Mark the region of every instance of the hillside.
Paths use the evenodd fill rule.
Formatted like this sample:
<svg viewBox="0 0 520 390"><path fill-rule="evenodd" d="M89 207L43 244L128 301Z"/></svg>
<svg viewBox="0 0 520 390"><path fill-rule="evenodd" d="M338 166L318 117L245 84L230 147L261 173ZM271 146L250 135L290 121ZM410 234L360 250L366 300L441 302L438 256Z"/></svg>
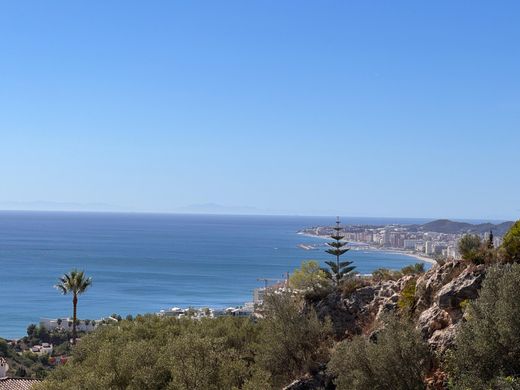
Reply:
<svg viewBox="0 0 520 390"><path fill-rule="evenodd" d="M396 271L385 269L374 270L371 276L344 274L351 262L345 261L334 270L334 261L325 270L316 262L304 262L300 269L295 270L284 287L273 287L251 317L190 318L166 318L155 316L139 316L105 326L86 336L73 349L73 354L67 364L53 370L43 383L37 386L37 390L113 389L158 390L162 389L203 390L233 389L338 390L392 389L401 390L454 390L479 389L520 390L520 291L520 220L510 230L499 248L480 245L461 260L440 261L427 271L419 264ZM344 273L342 279L335 278L340 272Z"/></svg>
<svg viewBox="0 0 520 390"><path fill-rule="evenodd" d="M449 379L458 381L453 389L479 388L501 378L501 368L506 367L506 373L518 367L516 350L496 349L505 356L502 362L494 355L479 355L472 350L480 351L471 329L476 329L486 348L494 341L493 331L482 333L481 323L488 319L475 317L472 306L479 296L485 299L484 307L489 307L491 320L503 315L506 328L500 330L514 348L520 330L515 319L520 314L515 293L520 277L520 266L516 264L497 267L453 261L434 265L429 271L381 279L354 279L340 287L306 297L303 309L289 296L273 296L268 308L254 321L242 318L205 319L201 321L164 319L155 316L139 317L132 321L122 321L116 326L108 326L84 338L74 351L74 358L66 366L56 369L37 390L55 390L79 388L133 389L156 390L170 388L190 390L232 388L248 390L259 389L309 390L328 389L332 390L397 389L448 389ZM491 362L489 378L479 374L480 367L467 367L481 360ZM514 299L505 299L498 305L489 305L496 291L501 289L504 295ZM447 365L447 356L457 357L454 369ZM496 389L514 389L518 387L488 387ZM463 372L471 372L470 378Z"/></svg>
<svg viewBox="0 0 520 390"><path fill-rule="evenodd" d="M487 223L477 224L471 224L469 223L452 221L447 219L440 219L422 225L418 228L423 231L451 234L457 234L472 233L481 234L492 230L497 236L503 236L515 222L509 221L498 224Z"/></svg>

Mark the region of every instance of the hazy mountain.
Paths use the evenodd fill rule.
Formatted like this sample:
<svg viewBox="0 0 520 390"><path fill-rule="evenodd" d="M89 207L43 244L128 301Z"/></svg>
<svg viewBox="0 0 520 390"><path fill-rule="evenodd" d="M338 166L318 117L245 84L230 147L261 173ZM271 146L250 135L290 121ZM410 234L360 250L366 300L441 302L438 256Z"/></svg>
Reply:
<svg viewBox="0 0 520 390"><path fill-rule="evenodd" d="M461 233L483 233L491 231L492 229L495 234L500 236L505 234L513 224L515 222L509 221L498 224L487 223L477 224L472 224L464 222L458 222L445 219L439 219L419 226L421 231L427 231L452 234Z"/></svg>

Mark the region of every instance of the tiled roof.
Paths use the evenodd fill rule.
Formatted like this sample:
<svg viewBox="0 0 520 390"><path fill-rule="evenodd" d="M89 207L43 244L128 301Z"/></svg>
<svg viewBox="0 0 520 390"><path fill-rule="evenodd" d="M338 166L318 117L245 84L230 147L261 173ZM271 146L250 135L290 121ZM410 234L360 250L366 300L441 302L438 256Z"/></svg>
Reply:
<svg viewBox="0 0 520 390"><path fill-rule="evenodd" d="M41 381L36 379L20 378L0 378L0 390L28 390L32 389L33 385Z"/></svg>

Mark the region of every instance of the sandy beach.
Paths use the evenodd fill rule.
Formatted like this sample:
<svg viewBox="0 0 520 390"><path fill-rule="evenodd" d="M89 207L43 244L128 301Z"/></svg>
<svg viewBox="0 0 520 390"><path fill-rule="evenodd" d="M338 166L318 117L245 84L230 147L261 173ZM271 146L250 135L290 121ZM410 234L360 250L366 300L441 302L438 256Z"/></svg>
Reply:
<svg viewBox="0 0 520 390"><path fill-rule="evenodd" d="M435 264L436 260L426 255L398 249L394 248L386 248L378 247L371 245L367 243L359 242L350 242L349 240L349 244L353 244L352 247L355 250L356 247L361 247L365 250L377 251L382 252L399 254L415 258L421 261L426 262L431 264ZM328 236L318 235L303 233L297 233L302 236L307 237L319 238L324 240L328 240L331 238Z"/></svg>

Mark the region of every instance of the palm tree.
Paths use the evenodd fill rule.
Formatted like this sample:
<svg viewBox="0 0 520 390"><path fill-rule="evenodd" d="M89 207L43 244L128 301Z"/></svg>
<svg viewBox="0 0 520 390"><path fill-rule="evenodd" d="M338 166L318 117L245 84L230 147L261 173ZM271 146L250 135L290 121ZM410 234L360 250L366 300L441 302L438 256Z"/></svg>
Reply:
<svg viewBox="0 0 520 390"><path fill-rule="evenodd" d="M72 344L76 344L77 332L76 334L77 314L77 308L78 296L85 292L92 283L92 278L85 276L83 271L79 271L75 269L70 272L65 274L59 278L59 283L55 287L64 295L71 293L73 296L73 310L72 333Z"/></svg>
<svg viewBox="0 0 520 390"><path fill-rule="evenodd" d="M332 228L336 231L330 237L335 240L326 244L331 248L326 250L327 253L336 257L336 261L328 261L324 262L329 266L329 269L322 269L326 274L328 278L332 280L337 286L346 277L352 275L353 270L357 267L351 265L353 261L340 261L340 257L351 248L346 247L346 243L342 241L344 237L341 233L342 229L340 225L340 221L338 216L336 223L336 226Z"/></svg>

